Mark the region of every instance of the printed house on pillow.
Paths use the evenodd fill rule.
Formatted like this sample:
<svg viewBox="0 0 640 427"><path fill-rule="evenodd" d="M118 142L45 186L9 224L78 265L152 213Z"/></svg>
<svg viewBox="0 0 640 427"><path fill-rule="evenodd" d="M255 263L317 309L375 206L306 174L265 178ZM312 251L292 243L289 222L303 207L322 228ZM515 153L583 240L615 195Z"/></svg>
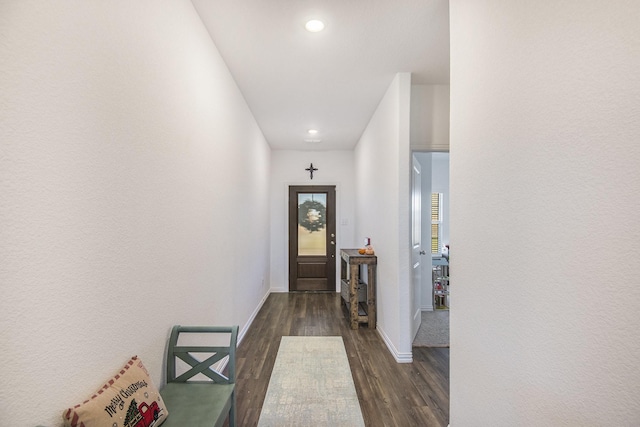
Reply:
<svg viewBox="0 0 640 427"><path fill-rule="evenodd" d="M142 362L134 355L124 367L99 390L86 401L64 411L63 418L65 427L156 427L163 423L168 415L166 407L159 393Z"/></svg>

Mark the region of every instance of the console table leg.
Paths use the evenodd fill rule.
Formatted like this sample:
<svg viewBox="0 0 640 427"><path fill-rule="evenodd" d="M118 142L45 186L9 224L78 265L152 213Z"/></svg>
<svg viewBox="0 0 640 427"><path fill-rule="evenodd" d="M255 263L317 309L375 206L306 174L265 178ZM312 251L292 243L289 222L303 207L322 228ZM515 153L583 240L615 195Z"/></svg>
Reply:
<svg viewBox="0 0 640 427"><path fill-rule="evenodd" d="M358 300L357 290L359 281L359 265L350 265L350 281L349 290L350 312L350 327L354 330L358 329L359 325Z"/></svg>
<svg viewBox="0 0 640 427"><path fill-rule="evenodd" d="M367 308L368 312L368 327L372 329L376 329L376 266L369 263L368 268Z"/></svg>

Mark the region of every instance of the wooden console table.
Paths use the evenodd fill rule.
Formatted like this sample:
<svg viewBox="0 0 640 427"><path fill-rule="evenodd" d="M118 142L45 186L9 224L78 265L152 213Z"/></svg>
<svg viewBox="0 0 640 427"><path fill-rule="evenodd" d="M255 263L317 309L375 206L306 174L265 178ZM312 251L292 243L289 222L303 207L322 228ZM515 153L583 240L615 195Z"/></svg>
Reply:
<svg viewBox="0 0 640 427"><path fill-rule="evenodd" d="M351 329L358 329L360 323L366 323L369 328L376 329L376 277L377 257L374 255L363 255L359 254L358 249L341 249L341 291L342 297L348 305L350 325ZM360 281L360 267L367 265L367 283Z"/></svg>

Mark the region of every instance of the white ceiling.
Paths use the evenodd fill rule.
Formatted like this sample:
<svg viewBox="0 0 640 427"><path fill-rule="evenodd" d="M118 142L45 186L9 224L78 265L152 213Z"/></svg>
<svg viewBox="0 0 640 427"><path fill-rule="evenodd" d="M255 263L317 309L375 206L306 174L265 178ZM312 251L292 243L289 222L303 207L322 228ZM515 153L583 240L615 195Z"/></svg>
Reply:
<svg viewBox="0 0 640 427"><path fill-rule="evenodd" d="M412 84L449 84L449 23L448 0L192 0L244 96L272 149L315 150L353 149L389 85L397 72L412 72ZM322 19L327 27L317 34L306 31L304 25L311 18ZM319 134L313 137L307 133L307 129L319 129ZM310 139L320 139L321 143L305 142Z"/></svg>

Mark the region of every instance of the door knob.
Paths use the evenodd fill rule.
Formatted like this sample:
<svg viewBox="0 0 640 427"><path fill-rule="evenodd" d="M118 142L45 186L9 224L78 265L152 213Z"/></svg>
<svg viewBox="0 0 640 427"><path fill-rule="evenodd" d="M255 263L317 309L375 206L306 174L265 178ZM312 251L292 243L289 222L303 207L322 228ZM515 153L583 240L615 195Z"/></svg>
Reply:
<svg viewBox="0 0 640 427"><path fill-rule="evenodd" d="M330 242L331 245L335 245L335 243L333 240L331 241Z"/></svg>
<svg viewBox="0 0 640 427"><path fill-rule="evenodd" d="M422 250L420 251L419 252L420 255L425 255L426 253L426 251L424 250Z"/></svg>

